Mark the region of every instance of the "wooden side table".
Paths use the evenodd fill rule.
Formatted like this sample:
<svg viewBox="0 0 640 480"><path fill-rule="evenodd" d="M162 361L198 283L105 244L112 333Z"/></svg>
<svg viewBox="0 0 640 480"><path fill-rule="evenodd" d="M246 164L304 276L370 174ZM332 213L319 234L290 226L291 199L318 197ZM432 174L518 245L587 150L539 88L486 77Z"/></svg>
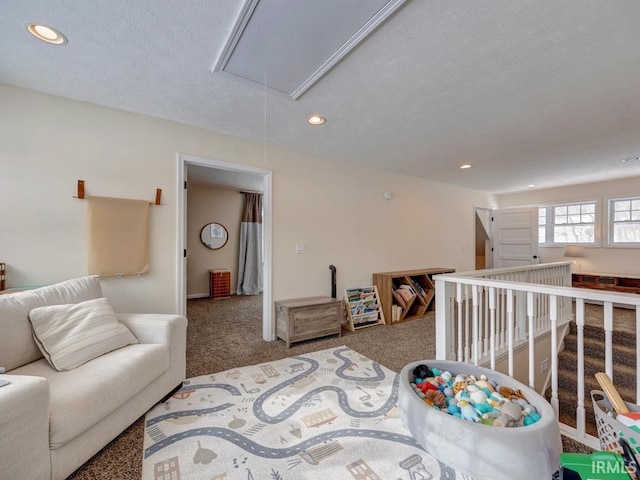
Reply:
<svg viewBox="0 0 640 480"><path fill-rule="evenodd" d="M227 298L231 296L230 279L230 271L227 269L213 269L209 271L209 298L217 299L222 298Z"/></svg>
<svg viewBox="0 0 640 480"><path fill-rule="evenodd" d="M277 337L285 341L288 349L291 343L336 334L341 335L342 301L329 297L318 296L279 301L275 302L276 312L276 331Z"/></svg>

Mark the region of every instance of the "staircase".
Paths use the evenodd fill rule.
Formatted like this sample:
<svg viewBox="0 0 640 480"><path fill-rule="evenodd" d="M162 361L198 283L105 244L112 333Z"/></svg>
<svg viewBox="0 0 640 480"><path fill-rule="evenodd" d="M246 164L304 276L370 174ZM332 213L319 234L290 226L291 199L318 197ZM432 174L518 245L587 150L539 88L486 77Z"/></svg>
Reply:
<svg viewBox="0 0 640 480"><path fill-rule="evenodd" d="M569 332L564 339L564 349L558 354L558 390L560 422L570 426L576 427L577 389L577 326L572 320ZM587 433L597 437L596 425L591 396L591 390L602 390L595 378L596 372L605 372L605 333L603 328L593 325L584 325L584 356L585 410L586 414L585 427ZM635 333L628 330L614 330L612 335L613 345L613 383L623 399L628 402L636 403L636 350ZM546 399L551 399L551 388L546 391ZM623 311L622 316L627 314Z"/></svg>

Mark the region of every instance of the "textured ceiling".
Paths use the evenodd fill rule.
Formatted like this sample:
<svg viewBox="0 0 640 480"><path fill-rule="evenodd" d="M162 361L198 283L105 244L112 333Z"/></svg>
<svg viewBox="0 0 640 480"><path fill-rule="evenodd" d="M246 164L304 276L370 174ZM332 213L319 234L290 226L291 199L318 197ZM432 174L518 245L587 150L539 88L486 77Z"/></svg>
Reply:
<svg viewBox="0 0 640 480"><path fill-rule="evenodd" d="M473 1L409 0L297 101L269 94L211 70L244 3L239 0L153 0L89 2L85 0L22 0L0 2L0 83L12 85L181 122L262 143L266 135L268 144L341 162L350 162L491 192L519 191L531 184L547 187L640 175L640 161L624 163L622 159L640 155L640 43L637 38L640 21L640 4L637 0ZM34 21L47 23L61 30L70 40L65 47L50 46L29 37L23 24ZM321 113L329 119L323 127L310 127L304 120L312 113ZM276 0L286 16L287 3L313 0ZM457 165L469 162L474 168L462 171Z"/></svg>

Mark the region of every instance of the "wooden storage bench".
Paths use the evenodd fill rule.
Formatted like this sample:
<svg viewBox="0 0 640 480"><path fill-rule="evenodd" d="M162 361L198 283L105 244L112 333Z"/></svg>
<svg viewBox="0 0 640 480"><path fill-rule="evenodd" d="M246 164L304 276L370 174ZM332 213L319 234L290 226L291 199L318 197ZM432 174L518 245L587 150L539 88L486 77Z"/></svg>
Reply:
<svg viewBox="0 0 640 480"><path fill-rule="evenodd" d="M276 331L277 337L285 341L288 349L292 343L335 334L341 335L342 301L329 297L318 296L278 301L275 302L276 312Z"/></svg>

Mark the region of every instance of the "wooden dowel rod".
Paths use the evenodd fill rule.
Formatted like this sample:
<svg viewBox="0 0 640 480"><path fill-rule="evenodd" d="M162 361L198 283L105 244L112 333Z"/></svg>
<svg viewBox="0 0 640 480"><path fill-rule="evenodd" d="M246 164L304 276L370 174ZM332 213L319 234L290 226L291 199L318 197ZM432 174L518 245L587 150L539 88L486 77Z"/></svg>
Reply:
<svg viewBox="0 0 640 480"><path fill-rule="evenodd" d="M156 205L160 205L161 203L161 199L162 189L158 188L156 190L156 196L155 203Z"/></svg>

